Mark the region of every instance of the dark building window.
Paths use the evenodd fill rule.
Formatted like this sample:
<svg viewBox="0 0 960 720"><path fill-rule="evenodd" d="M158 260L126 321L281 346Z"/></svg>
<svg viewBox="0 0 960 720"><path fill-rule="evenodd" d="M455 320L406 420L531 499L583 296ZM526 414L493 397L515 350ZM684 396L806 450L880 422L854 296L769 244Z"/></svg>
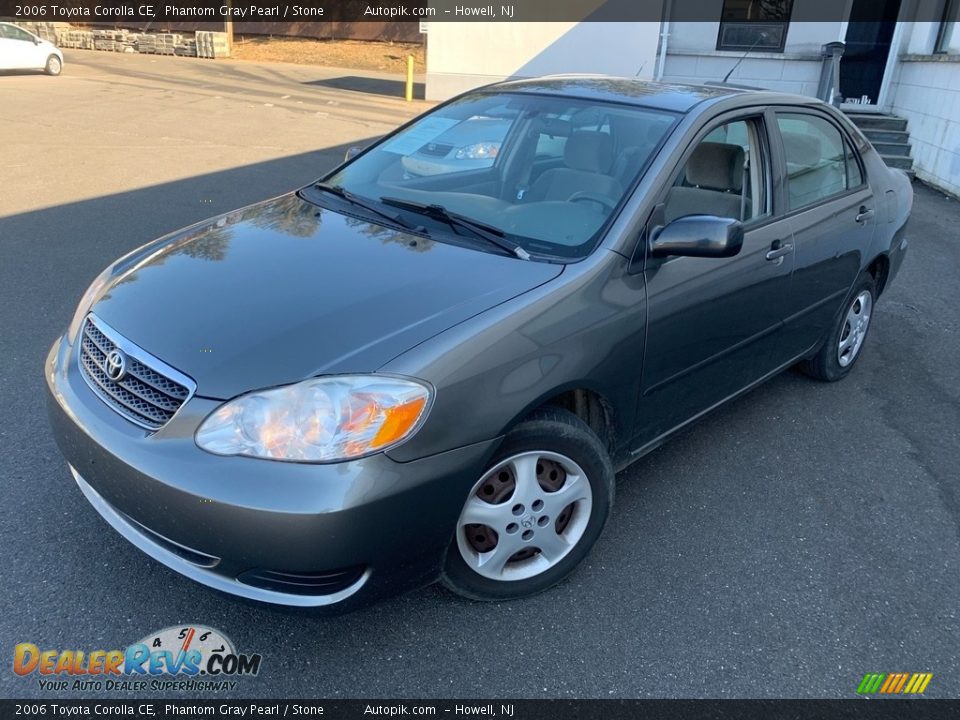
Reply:
<svg viewBox="0 0 960 720"><path fill-rule="evenodd" d="M934 49L934 54L943 54L948 52L950 39L956 22L957 16L958 4L957 0L948 0L945 5L943 17L939 27Z"/></svg>
<svg viewBox="0 0 960 720"><path fill-rule="evenodd" d="M751 50L771 52L782 52L784 48L793 0L724 0L717 45L717 50Z"/></svg>

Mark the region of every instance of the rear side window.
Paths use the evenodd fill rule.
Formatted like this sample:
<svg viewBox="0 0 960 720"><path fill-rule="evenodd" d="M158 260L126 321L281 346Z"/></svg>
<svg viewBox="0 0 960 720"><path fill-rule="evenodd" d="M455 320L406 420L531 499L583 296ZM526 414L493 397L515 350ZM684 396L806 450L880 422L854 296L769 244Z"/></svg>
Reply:
<svg viewBox="0 0 960 720"><path fill-rule="evenodd" d="M787 113L777 113L777 120L786 158L789 209L794 210L808 206L862 184L862 175L854 152L837 127L823 118L811 115Z"/></svg>

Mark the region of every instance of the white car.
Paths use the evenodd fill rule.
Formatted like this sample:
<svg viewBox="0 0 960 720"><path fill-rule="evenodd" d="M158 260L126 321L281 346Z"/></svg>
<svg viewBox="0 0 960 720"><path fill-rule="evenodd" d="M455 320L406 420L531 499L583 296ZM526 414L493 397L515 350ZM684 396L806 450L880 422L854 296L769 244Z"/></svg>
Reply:
<svg viewBox="0 0 960 720"><path fill-rule="evenodd" d="M55 76L60 74L63 66L63 54L54 44L12 24L0 22L0 70L25 69L42 69L49 75Z"/></svg>

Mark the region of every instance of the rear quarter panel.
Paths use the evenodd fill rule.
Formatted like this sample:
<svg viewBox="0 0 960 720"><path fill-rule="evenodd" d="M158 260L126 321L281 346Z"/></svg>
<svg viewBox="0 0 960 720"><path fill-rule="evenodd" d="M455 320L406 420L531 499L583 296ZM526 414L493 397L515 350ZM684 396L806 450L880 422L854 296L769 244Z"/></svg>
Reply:
<svg viewBox="0 0 960 720"><path fill-rule="evenodd" d="M902 170L888 167L880 155L859 129L842 113L833 108L829 108L854 141L863 160L869 184L873 192L876 212L876 228L870 248L863 254L861 270L865 270L882 254L891 262L886 280L886 286L894 278L906 252L906 226L912 209L913 191L910 179Z"/></svg>

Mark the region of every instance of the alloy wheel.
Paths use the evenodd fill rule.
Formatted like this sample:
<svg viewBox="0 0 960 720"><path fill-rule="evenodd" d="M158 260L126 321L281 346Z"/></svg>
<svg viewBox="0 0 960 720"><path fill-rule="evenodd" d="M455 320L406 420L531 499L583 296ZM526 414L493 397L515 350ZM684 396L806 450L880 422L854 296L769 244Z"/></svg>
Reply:
<svg viewBox="0 0 960 720"><path fill-rule="evenodd" d="M482 577L501 581L523 580L547 571L558 563L576 546L587 528L593 501L591 485L581 467L565 455L543 451L533 451L518 454L502 460L488 470L473 488L463 509L457 526L457 545L465 563Z"/></svg>
<svg viewBox="0 0 960 720"><path fill-rule="evenodd" d="M841 367L847 367L855 360L861 348L869 326L871 315L873 300L871 293L865 289L856 296L848 311L842 327L837 350L838 356L838 362Z"/></svg>

